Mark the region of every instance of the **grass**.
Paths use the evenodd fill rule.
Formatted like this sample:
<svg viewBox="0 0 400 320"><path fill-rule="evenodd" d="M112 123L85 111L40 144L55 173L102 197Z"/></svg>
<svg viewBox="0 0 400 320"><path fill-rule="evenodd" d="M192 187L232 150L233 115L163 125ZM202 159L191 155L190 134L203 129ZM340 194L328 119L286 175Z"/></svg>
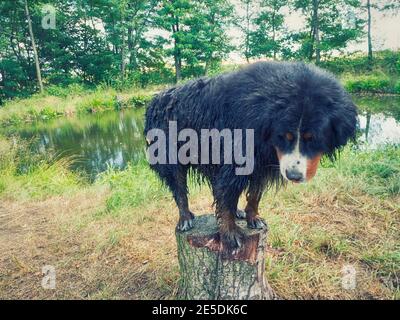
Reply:
<svg viewBox="0 0 400 320"><path fill-rule="evenodd" d="M370 75L361 75L357 76L351 75L345 75L342 80L346 90L352 93L396 93L397 89L395 84L389 77L384 74L372 74Z"/></svg>
<svg viewBox="0 0 400 320"><path fill-rule="evenodd" d="M108 170L93 185L68 170L67 163L39 157L30 161L29 145L0 139L0 202L0 298L115 299L173 299L177 291L179 273L175 246L174 229L177 219L177 210L170 194L149 169L144 161L120 171ZM270 226L266 270L269 281L279 296L286 299L400 299L400 192L386 181L391 181L398 187L400 148L389 147L375 151L356 151L347 146L336 163L325 162L314 179L308 185L289 185L283 190L265 193L261 203L261 213ZM197 214L212 212L211 195L209 188L191 185L191 210ZM57 290L43 290L40 285L42 266L51 264L57 269ZM341 287L342 270L345 265L352 265L357 273L357 286L355 290L346 290ZM239 205L244 206L244 198Z"/></svg>
<svg viewBox="0 0 400 320"><path fill-rule="evenodd" d="M88 88L78 84L73 84L68 87L48 86L43 94L35 94L25 99L16 99L6 102L0 109L0 126L14 126L25 122L44 121L59 117L77 114L94 113L119 109L144 106L151 98L153 94L170 85L168 84L148 87L144 89L135 87L118 90L108 86L100 85L96 88ZM382 52L376 56L376 64L373 71L365 67L369 65L365 56L358 56L329 61L325 61L322 66L338 75L346 89L351 93L388 94L400 94L400 81L398 77L397 58L397 53L389 52ZM218 68L210 70L209 75L213 76L224 72L236 70L244 66L236 64L224 64ZM189 81L185 79L181 83Z"/></svg>
<svg viewBox="0 0 400 320"><path fill-rule="evenodd" d="M69 90L55 87L50 87L50 91L43 94L36 94L27 99L16 99L8 102L0 108L0 126L7 126L18 125L25 122L44 121L64 116L70 116L76 114L80 114L93 113L112 110L117 110L125 108L132 108L143 107L151 98L153 94L162 87L153 87L144 89L138 88L130 88L118 93L114 88L100 86L97 89L84 91L74 88Z"/></svg>

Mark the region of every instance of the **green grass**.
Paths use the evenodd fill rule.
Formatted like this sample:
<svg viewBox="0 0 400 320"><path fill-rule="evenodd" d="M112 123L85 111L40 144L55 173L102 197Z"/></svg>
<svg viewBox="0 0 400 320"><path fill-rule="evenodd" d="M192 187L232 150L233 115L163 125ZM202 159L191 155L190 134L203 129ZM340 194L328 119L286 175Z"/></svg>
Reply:
<svg viewBox="0 0 400 320"><path fill-rule="evenodd" d="M119 92L112 88L100 86L95 89L85 90L79 86L72 89L53 87L48 88L45 94L36 94L26 99L16 99L8 102L0 108L0 126L5 127L19 125L26 122L45 121L64 116L68 116L79 113L81 114L94 113L112 110L118 110L126 108L139 108L145 106L150 100L155 92L157 92L162 87L150 87L145 90L141 88L131 88Z"/></svg>
<svg viewBox="0 0 400 320"><path fill-rule="evenodd" d="M361 75L357 76L353 75L345 75L343 78L344 87L351 93L395 93L395 90L393 82L389 77L383 74L377 75Z"/></svg>
<svg viewBox="0 0 400 320"><path fill-rule="evenodd" d="M29 147L29 143L14 137L11 141L0 137L0 196L7 198L30 199L43 199L52 196L75 192L85 185L84 179L78 174L74 173L69 170L70 161L67 159L57 159L49 155L32 154Z"/></svg>
<svg viewBox="0 0 400 320"><path fill-rule="evenodd" d="M98 182L96 183L105 183L109 185L112 191L112 195L106 200L106 207L109 212L115 212L121 209L129 207L133 208L157 201L161 201L167 197L169 198L166 187L162 186L159 180L154 173L149 169L147 164L144 160L135 165L130 165L123 171L116 171L112 169L102 174Z"/></svg>
<svg viewBox="0 0 400 320"><path fill-rule="evenodd" d="M49 256L56 261L59 270L58 279L60 286L52 298L116 298L173 298L177 288L178 278L174 230L177 219L177 210L170 193L143 161L121 171L110 169L90 184L68 169L69 162L58 161L50 156L32 155L28 142L0 138L0 199L5 212L0 205L0 221L11 214L12 218L4 223L3 232L12 234L13 243L0 243L0 251L9 252L20 261L17 267L7 267L9 272L0 283L0 295L4 297L49 297L49 292L39 291L36 278L27 278L15 285L15 279L21 276L23 265L28 270L39 270ZM269 224L268 247L266 270L268 279L280 297L290 299L336 299L394 299L400 297L399 276L400 211L399 172L400 147L390 146L371 151L359 151L349 144L335 163L324 161L315 178L307 184L290 185L276 192L270 191L265 194L260 205L261 214ZM191 185L190 207L197 215L211 211L212 194L207 187ZM341 286L341 269L349 264L357 269L357 290L345 291ZM26 233L15 232L28 225L30 237L18 238ZM240 208L245 200L241 199Z"/></svg>
<svg viewBox="0 0 400 320"><path fill-rule="evenodd" d="M346 176L360 179L360 186L364 192L373 195L383 196L398 195L400 194L400 146L387 145L374 151L356 151L349 148L345 149L342 156L345 160L340 161L335 164L336 168L342 172Z"/></svg>

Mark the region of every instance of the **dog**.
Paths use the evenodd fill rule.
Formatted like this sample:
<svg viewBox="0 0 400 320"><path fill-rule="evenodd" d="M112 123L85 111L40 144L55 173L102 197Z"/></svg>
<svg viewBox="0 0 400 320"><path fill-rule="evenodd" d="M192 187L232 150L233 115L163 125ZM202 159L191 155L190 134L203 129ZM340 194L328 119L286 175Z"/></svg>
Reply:
<svg viewBox="0 0 400 320"><path fill-rule="evenodd" d="M192 228L194 215L189 208L188 199L187 176L192 172L211 186L219 230L219 241L221 250L227 252L236 252L246 240L243 231L235 224L235 218L245 218L249 228L263 228L267 225L260 217L258 209L260 200L264 191L274 186L279 187L290 181L297 183L309 181L316 173L322 155L334 160L337 152L350 140L355 138L357 123L357 110L349 95L333 75L315 66L298 62L256 62L239 70L209 78L204 77L171 88L156 95L150 103L145 114L145 135L155 128L165 131L168 142L171 121L176 121L177 131L188 127L198 133L203 129L252 129L254 136L254 168L250 174L240 175L236 174L235 165L227 163L169 163L165 164L155 163L150 166L171 190L179 211L178 231L184 232ZM245 192L247 202L244 211L238 209L238 202L240 195ZM148 146L153 144L150 138ZM168 153L171 147L163 151Z"/></svg>

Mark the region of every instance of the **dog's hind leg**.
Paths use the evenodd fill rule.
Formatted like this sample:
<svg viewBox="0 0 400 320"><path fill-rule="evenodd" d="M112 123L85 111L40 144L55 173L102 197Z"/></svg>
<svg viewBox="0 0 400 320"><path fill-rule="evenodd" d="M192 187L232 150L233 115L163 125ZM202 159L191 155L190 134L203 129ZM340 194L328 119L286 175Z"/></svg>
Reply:
<svg viewBox="0 0 400 320"><path fill-rule="evenodd" d="M261 199L264 188L263 185L255 184L250 183L250 186L246 196L247 203L245 209L247 224L249 228L257 229L261 229L266 227L266 223L259 215L259 203Z"/></svg>
<svg viewBox="0 0 400 320"><path fill-rule="evenodd" d="M194 214L189 210L188 199L187 174L187 169L181 166L177 166L176 169L169 173L165 179L166 182L173 194L174 199L178 207L179 211L179 219L177 227L178 230L183 232L189 230L193 227Z"/></svg>

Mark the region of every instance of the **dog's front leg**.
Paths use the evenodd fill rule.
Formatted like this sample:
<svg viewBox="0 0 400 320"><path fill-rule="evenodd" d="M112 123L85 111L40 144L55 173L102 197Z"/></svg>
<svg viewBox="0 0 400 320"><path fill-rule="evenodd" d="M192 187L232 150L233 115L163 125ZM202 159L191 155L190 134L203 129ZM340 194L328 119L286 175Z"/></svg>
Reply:
<svg viewBox="0 0 400 320"><path fill-rule="evenodd" d="M216 214L219 230L221 245L221 251L224 253L229 255L234 254L244 245L245 238L245 234L241 230L235 223L235 211L231 211L226 209L219 208L217 207Z"/></svg>

